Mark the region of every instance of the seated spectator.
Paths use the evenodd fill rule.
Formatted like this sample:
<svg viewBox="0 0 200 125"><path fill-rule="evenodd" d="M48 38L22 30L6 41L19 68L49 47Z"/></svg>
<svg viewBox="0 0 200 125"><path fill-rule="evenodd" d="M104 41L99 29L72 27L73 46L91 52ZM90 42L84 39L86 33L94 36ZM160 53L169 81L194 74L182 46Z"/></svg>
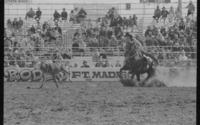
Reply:
<svg viewBox="0 0 200 125"><path fill-rule="evenodd" d="M162 18L164 22L164 25L166 20L166 19L169 13L165 8L166 7L163 7L161 13Z"/></svg>
<svg viewBox="0 0 200 125"><path fill-rule="evenodd" d="M166 38L167 32L165 27L161 27L160 32L164 38L165 36Z"/></svg>
<svg viewBox="0 0 200 125"><path fill-rule="evenodd" d="M34 26L32 25L30 29L29 30L30 34L32 34L36 33L36 30Z"/></svg>
<svg viewBox="0 0 200 125"><path fill-rule="evenodd" d="M116 67L121 67L121 65L118 59L115 66Z"/></svg>
<svg viewBox="0 0 200 125"><path fill-rule="evenodd" d="M42 26L38 20L37 23L35 27L35 31L42 30Z"/></svg>
<svg viewBox="0 0 200 125"><path fill-rule="evenodd" d="M101 59L106 60L107 59L107 55L105 53L101 52L99 56L100 58Z"/></svg>
<svg viewBox="0 0 200 125"><path fill-rule="evenodd" d="M37 12L36 10L36 14L35 18L36 20L40 20L41 18L42 13L39 7L38 8Z"/></svg>
<svg viewBox="0 0 200 125"><path fill-rule="evenodd" d="M18 18L14 18L14 21L12 23L13 28L16 30L18 29L18 24L19 26L17 19Z"/></svg>
<svg viewBox="0 0 200 125"><path fill-rule="evenodd" d="M61 14L61 16L62 20L66 21L68 16L68 14L65 9L64 7L63 10Z"/></svg>
<svg viewBox="0 0 200 125"><path fill-rule="evenodd" d="M105 60L102 66L103 67L113 67L109 62L108 60Z"/></svg>
<svg viewBox="0 0 200 125"><path fill-rule="evenodd" d="M95 67L103 67L103 65L102 61L98 61L95 65Z"/></svg>
<svg viewBox="0 0 200 125"><path fill-rule="evenodd" d="M8 56L4 56L4 67L8 67L9 65L9 61L7 60L9 60Z"/></svg>
<svg viewBox="0 0 200 125"><path fill-rule="evenodd" d="M185 51L183 49L181 53L179 56L179 61L185 61L189 58L185 55Z"/></svg>
<svg viewBox="0 0 200 125"><path fill-rule="evenodd" d="M73 67L76 68L78 67L78 64L76 63L75 62Z"/></svg>
<svg viewBox="0 0 200 125"><path fill-rule="evenodd" d="M153 17L157 22L157 24L159 20L161 15L161 11L158 5L154 12L154 16Z"/></svg>
<svg viewBox="0 0 200 125"><path fill-rule="evenodd" d="M181 18L181 20L179 24L179 30L182 31L180 30L185 30L185 24L183 18Z"/></svg>
<svg viewBox="0 0 200 125"><path fill-rule="evenodd" d="M56 9L53 15L54 19L54 21L59 21L60 17L60 15L57 11Z"/></svg>
<svg viewBox="0 0 200 125"><path fill-rule="evenodd" d="M25 19L27 20L29 18L34 18L35 14L34 10L31 8L30 9L26 14Z"/></svg>
<svg viewBox="0 0 200 125"><path fill-rule="evenodd" d="M54 30L57 31L58 31L59 34L62 35L62 30L60 26L56 23L55 26Z"/></svg>
<svg viewBox="0 0 200 125"><path fill-rule="evenodd" d="M18 64L18 60L17 62L15 59L13 67L14 66L16 68L20 68Z"/></svg>
<svg viewBox="0 0 200 125"><path fill-rule="evenodd" d="M84 60L83 63L84 64L80 67L83 68L89 68L90 66L86 63L88 62Z"/></svg>

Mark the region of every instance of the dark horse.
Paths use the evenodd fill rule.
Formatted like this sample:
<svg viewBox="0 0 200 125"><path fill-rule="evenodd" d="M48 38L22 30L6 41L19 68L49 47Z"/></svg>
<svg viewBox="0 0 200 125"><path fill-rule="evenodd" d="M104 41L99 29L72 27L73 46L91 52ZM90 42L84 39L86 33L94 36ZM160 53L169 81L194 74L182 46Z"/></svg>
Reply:
<svg viewBox="0 0 200 125"><path fill-rule="evenodd" d="M42 62L44 61L40 62L38 66L36 67L38 68L42 71L43 75L43 81L40 87L41 88L43 87L44 83L45 81L46 83L46 79L45 74L53 75L52 76L52 77L54 81L57 88L58 88L58 84L57 83L62 81L62 76L63 78L64 74L67 74L69 77L69 71L66 70L63 64L59 64L55 63L51 62L53 63L49 62L48 63L46 62Z"/></svg>
<svg viewBox="0 0 200 125"><path fill-rule="evenodd" d="M143 52L143 56L140 59L136 60L135 61L134 57L130 57L127 61L125 65L120 69L120 74L121 74L123 70L128 70L131 75L132 80L136 74L136 76L138 81L140 81L140 74L148 73L146 74L148 74L146 79L142 82L144 83L150 78L154 76L155 74L156 67L158 64L158 62L156 58L150 54L146 53ZM121 78L121 75L120 76Z"/></svg>

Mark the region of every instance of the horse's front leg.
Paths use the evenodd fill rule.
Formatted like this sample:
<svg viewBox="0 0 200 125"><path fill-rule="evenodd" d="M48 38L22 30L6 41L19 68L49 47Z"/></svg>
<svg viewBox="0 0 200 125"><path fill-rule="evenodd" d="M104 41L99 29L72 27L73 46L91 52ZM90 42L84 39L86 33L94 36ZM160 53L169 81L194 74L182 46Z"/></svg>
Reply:
<svg viewBox="0 0 200 125"><path fill-rule="evenodd" d="M138 73L137 75L136 73L137 81L140 81L140 74Z"/></svg>
<svg viewBox="0 0 200 125"><path fill-rule="evenodd" d="M39 86L40 89L43 88L45 81L46 83L46 78L44 72L43 74L43 80L40 87Z"/></svg>
<svg viewBox="0 0 200 125"><path fill-rule="evenodd" d="M54 73L53 78L54 82L57 88L60 87L58 85L58 81L56 75Z"/></svg>

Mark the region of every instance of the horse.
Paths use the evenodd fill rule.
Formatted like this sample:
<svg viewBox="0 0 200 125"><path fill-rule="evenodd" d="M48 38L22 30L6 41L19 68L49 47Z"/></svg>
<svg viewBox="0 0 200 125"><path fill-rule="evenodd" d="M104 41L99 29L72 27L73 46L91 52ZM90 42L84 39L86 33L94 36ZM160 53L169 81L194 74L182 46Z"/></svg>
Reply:
<svg viewBox="0 0 200 125"><path fill-rule="evenodd" d="M142 74L147 73L147 77L143 82L143 84L148 80L155 75L156 67L158 64L158 62L156 58L150 54L142 52L144 53L141 55L143 55L140 59L136 60L135 61L134 57L130 57L127 61L125 65L120 69L120 75L124 69L125 70L128 70L131 75L131 79L133 79L136 74L137 80L138 81L140 81L140 74ZM120 76L121 79L121 74Z"/></svg>
<svg viewBox="0 0 200 125"><path fill-rule="evenodd" d="M62 79L65 73L66 74L69 76L70 75L69 71L66 70L64 65L62 64L55 63L51 62L44 62L42 61L38 63L35 68L38 69L40 69L42 71L43 75L43 81L40 87L38 88L42 88L46 79L45 75L51 75L57 88L58 88L58 82L60 82L64 79ZM71 82L70 78L69 81Z"/></svg>

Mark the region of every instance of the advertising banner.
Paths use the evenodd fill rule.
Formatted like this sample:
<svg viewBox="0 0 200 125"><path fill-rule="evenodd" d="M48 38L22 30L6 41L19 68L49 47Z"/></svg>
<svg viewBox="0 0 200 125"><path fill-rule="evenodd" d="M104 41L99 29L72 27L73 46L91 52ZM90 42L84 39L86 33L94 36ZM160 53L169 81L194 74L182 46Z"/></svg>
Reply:
<svg viewBox="0 0 200 125"><path fill-rule="evenodd" d="M70 74L72 82L73 81L119 81L119 70L121 69L117 68L79 68L81 69L77 68L71 68Z"/></svg>
<svg viewBox="0 0 200 125"><path fill-rule="evenodd" d="M59 77L63 77L62 80L66 80L66 81L70 79L72 81L118 81L119 79L119 68L70 68L70 75L66 74L62 75L58 74ZM19 68L12 67L8 68L5 68L4 71L4 80L7 81L11 82L22 81L39 81L43 80L43 72L42 71L38 69L28 68ZM50 75L44 74L45 75L49 78L47 79L52 79L49 77L53 77Z"/></svg>

